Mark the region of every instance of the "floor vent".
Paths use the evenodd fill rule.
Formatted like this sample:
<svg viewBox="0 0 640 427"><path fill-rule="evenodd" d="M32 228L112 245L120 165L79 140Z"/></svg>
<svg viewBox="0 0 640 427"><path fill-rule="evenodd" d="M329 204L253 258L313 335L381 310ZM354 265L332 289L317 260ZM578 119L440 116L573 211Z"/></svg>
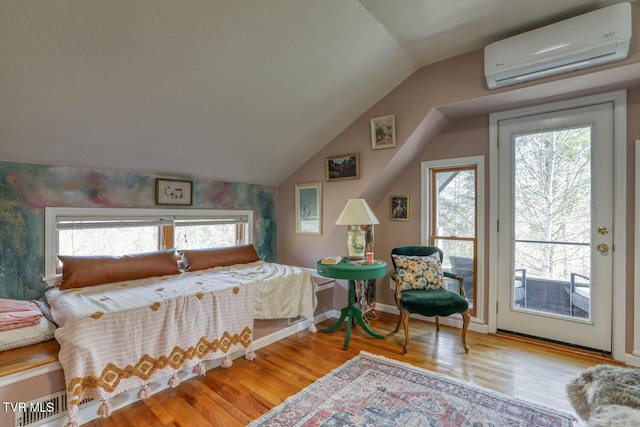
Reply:
<svg viewBox="0 0 640 427"><path fill-rule="evenodd" d="M50 394L34 400L20 404L15 412L14 423L14 427L35 427L52 421L66 415L67 407L67 395L64 390L59 392ZM79 408L93 401L94 400L89 398L80 401Z"/></svg>
<svg viewBox="0 0 640 427"><path fill-rule="evenodd" d="M307 320L302 316L298 316L294 318L289 318L288 321L289 326L299 323L305 320Z"/></svg>

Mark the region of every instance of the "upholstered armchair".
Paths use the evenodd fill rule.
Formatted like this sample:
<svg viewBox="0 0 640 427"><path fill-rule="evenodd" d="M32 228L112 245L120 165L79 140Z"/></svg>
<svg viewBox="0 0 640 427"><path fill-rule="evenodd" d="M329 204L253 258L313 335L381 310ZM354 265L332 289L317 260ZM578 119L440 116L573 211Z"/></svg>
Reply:
<svg viewBox="0 0 640 427"><path fill-rule="evenodd" d="M436 328L439 332L439 316L448 316L455 313L461 313L463 321L462 334L462 342L465 352L469 352L469 347L466 342L466 334L470 320L469 303L465 295L462 277L447 272L443 272L442 267L443 251L437 247L423 246L403 246L392 249L391 254L392 262L395 270L391 278L395 280L395 296L397 307L400 313L396 329L397 333L402 322L405 334L405 342L402 353L407 353L410 343L408 324L410 314L414 313L429 317L435 316ZM448 290L445 284L445 277L459 281L459 291L455 292Z"/></svg>

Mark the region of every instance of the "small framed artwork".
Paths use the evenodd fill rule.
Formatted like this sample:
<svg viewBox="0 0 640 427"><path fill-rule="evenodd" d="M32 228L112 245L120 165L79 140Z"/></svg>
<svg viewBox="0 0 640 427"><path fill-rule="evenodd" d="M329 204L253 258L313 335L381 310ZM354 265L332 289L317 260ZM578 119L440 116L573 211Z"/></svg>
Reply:
<svg viewBox="0 0 640 427"><path fill-rule="evenodd" d="M326 162L325 166L326 172L326 181L333 181L353 179L359 179L359 157L358 153L352 153L343 155L326 158Z"/></svg>
<svg viewBox="0 0 640 427"><path fill-rule="evenodd" d="M409 195L394 195L390 197L390 219L394 221L409 221L410 217L410 200Z"/></svg>
<svg viewBox="0 0 640 427"><path fill-rule="evenodd" d="M156 188L155 201L156 205L192 205L192 191L193 181L176 180L166 179L160 179L156 178Z"/></svg>
<svg viewBox="0 0 640 427"><path fill-rule="evenodd" d="M295 184L295 232L298 234L303 234L322 235L322 207L321 182L315 182L315 183Z"/></svg>
<svg viewBox="0 0 640 427"><path fill-rule="evenodd" d="M396 146L395 132L394 115L380 117L371 119L371 129L372 149L376 150L377 149L392 148Z"/></svg>

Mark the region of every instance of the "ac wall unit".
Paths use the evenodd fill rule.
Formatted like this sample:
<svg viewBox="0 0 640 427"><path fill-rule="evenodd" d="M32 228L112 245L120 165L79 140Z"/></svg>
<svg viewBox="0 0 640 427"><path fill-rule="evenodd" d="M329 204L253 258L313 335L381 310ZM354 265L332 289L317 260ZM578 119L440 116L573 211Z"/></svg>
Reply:
<svg viewBox="0 0 640 427"><path fill-rule="evenodd" d="M628 54L632 27L631 4L627 2L614 5L514 36L488 45L485 49L485 74L488 87L491 89L532 80L624 59Z"/></svg>

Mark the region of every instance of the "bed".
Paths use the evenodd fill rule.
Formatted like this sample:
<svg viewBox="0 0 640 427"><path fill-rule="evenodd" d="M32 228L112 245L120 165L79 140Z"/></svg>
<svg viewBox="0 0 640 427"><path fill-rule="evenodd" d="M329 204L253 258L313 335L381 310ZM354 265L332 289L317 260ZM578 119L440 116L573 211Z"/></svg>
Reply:
<svg viewBox="0 0 640 427"><path fill-rule="evenodd" d="M309 273L299 268L260 260L252 246L241 250L254 251L250 257L238 256L235 249L182 253L186 271L174 271L165 254L152 254L152 261L145 259L146 267L136 266L137 259L125 261L127 274L118 273L118 263L108 259L98 264L101 268L106 264L100 281L110 280L106 283L94 283L95 264L90 275L65 275L65 264L70 271L78 259L63 259L63 273L62 286L49 290L46 295L53 319L58 325L54 335L60 346L59 360L64 370L70 415L74 414L81 399L92 398L106 401L112 396L165 377L175 382L175 374L182 369L202 370L202 360L223 360L236 352L251 352L254 319L276 319L302 316L310 320L313 329L313 314L316 306L315 283ZM151 271L174 274L156 274L152 277L138 277ZM97 260L89 258L89 265ZM92 283L88 286L78 286L84 283ZM124 277L129 279L112 281Z"/></svg>

